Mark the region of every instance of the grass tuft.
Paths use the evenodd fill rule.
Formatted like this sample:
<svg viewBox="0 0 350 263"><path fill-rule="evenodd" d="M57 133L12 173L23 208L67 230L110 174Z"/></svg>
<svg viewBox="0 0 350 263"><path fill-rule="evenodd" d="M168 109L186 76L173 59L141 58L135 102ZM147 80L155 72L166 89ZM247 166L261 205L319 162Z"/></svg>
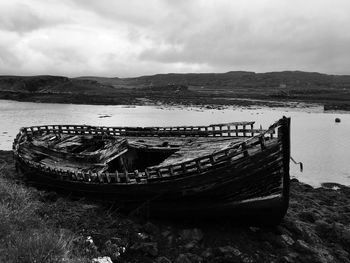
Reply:
<svg viewBox="0 0 350 263"><path fill-rule="evenodd" d="M71 248L72 238L67 236L63 233L57 233L51 229L32 230L17 232L14 233L9 237L7 247L7 256L9 262L28 263L50 263L69 262L69 255Z"/></svg>
<svg viewBox="0 0 350 263"><path fill-rule="evenodd" d="M4 237L8 236L11 232L16 231L27 229L33 227L38 227L41 223L41 219L36 216L36 212L40 209L41 204L33 199L33 195L32 192L23 186L11 182L6 179L2 178L0 173L0 236Z"/></svg>

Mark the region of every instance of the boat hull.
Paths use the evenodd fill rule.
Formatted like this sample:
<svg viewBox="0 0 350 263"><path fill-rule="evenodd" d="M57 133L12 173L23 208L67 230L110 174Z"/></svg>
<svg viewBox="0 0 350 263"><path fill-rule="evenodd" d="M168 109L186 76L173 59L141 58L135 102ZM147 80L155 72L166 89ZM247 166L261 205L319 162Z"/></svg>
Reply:
<svg viewBox="0 0 350 263"><path fill-rule="evenodd" d="M202 218L219 217L228 217L245 220L251 220L259 223L276 224L284 217L288 208L289 198L289 168L290 148L289 125L290 119L284 118L279 128L279 136L275 143L252 155L225 163L213 169L176 178L171 177L151 180L145 183L128 184L116 183L101 183L71 180L64 180L47 172L33 168L17 155L15 155L17 169L32 183L58 190L85 196L90 198L107 200L113 202L122 209L134 213L145 211L152 216L171 218L180 217Z"/></svg>

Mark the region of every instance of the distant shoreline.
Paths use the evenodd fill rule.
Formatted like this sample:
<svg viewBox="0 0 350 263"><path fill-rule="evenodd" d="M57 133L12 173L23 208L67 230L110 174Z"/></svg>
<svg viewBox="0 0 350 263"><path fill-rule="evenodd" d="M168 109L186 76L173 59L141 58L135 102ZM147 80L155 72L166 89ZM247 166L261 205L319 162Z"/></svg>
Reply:
<svg viewBox="0 0 350 263"><path fill-rule="evenodd" d="M210 105L214 107L234 105L239 106L261 106L276 107L283 106L289 103L307 103L323 105L325 110L337 110L350 111L350 76L329 75L312 72L289 71L262 73L236 71L227 73L179 74L159 74L151 76L143 76L135 78L112 78L90 77L70 78L62 76L0 76L0 99L33 102L66 103L96 105L146 105L150 104L183 105L196 105L201 106Z"/></svg>
<svg viewBox="0 0 350 263"><path fill-rule="evenodd" d="M225 97L220 98L208 97L191 97L187 98L181 97L148 96L142 97L134 97L132 93L128 96L125 95L121 97L107 97L95 95L75 94L50 94L34 93L30 94L15 92L6 92L0 91L0 99L5 100L9 100L21 102L48 103L87 105L133 105L137 106L152 105L157 105L162 104L167 105L198 106L210 108L220 108L224 106L241 106L246 107L250 106L281 107L302 108L306 106L311 106L316 105L323 106L325 111L350 111L350 104L334 101L328 102L313 100L296 100L253 98Z"/></svg>

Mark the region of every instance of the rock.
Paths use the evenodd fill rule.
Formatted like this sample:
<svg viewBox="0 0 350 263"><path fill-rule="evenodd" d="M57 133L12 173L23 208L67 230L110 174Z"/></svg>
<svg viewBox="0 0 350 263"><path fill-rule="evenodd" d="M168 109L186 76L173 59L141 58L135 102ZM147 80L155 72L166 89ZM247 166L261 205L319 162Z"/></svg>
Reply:
<svg viewBox="0 0 350 263"><path fill-rule="evenodd" d="M292 233L286 228L280 225L279 224L276 228L276 232L277 231L279 235L283 235L284 234L290 236L292 236Z"/></svg>
<svg viewBox="0 0 350 263"><path fill-rule="evenodd" d="M322 240L312 228L305 228L302 236L304 240L308 243L313 244L317 244L322 243Z"/></svg>
<svg viewBox="0 0 350 263"><path fill-rule="evenodd" d="M281 255L277 260L276 263L298 263L301 261L297 259L299 255L300 254L298 254L294 252L290 252L289 250L288 255L284 256Z"/></svg>
<svg viewBox="0 0 350 263"><path fill-rule="evenodd" d="M334 253L340 261L341 262L346 263L350 263L350 256L348 252L340 248L334 251Z"/></svg>
<svg viewBox="0 0 350 263"><path fill-rule="evenodd" d="M175 263L192 263L192 261L184 254L180 254L175 261Z"/></svg>
<svg viewBox="0 0 350 263"><path fill-rule="evenodd" d="M113 244L115 244L119 246L124 246L125 248L128 244L127 240L117 237L111 237L110 240L112 243Z"/></svg>
<svg viewBox="0 0 350 263"><path fill-rule="evenodd" d="M295 261L292 257L288 256L284 256L280 258L277 260L277 263L295 263Z"/></svg>
<svg viewBox="0 0 350 263"><path fill-rule="evenodd" d="M91 236L87 236L86 239L85 243L86 242L88 244L94 244L94 242Z"/></svg>
<svg viewBox="0 0 350 263"><path fill-rule="evenodd" d="M173 246L175 238L173 238L175 237L171 235L167 237L166 241L166 245L169 247Z"/></svg>
<svg viewBox="0 0 350 263"><path fill-rule="evenodd" d="M98 205L90 204L83 204L81 207L82 209L87 210L91 210L99 208Z"/></svg>
<svg viewBox="0 0 350 263"><path fill-rule="evenodd" d="M267 241L275 248L285 248L287 245L283 239L282 238L282 237L271 232L265 232L263 233L262 234L262 238Z"/></svg>
<svg viewBox="0 0 350 263"><path fill-rule="evenodd" d="M180 232L180 237L184 240L190 240L201 241L203 238L203 233L200 229L196 228L192 229L185 229Z"/></svg>
<svg viewBox="0 0 350 263"><path fill-rule="evenodd" d="M251 226L250 228L249 226L249 229L250 231L255 233L259 231L260 229L261 228Z"/></svg>
<svg viewBox="0 0 350 263"><path fill-rule="evenodd" d="M187 253L183 254L180 254L177 258L175 262L176 263L201 263L203 260L204 259L199 256L191 253Z"/></svg>
<svg viewBox="0 0 350 263"><path fill-rule="evenodd" d="M319 217L319 216L313 212L309 211L303 211L299 213L298 216L302 221L306 222L313 223L320 218Z"/></svg>
<svg viewBox="0 0 350 263"><path fill-rule="evenodd" d="M313 261L311 262L321 263L335 262L335 258L325 249L321 248L317 248L316 250L315 248L315 253L313 257ZM343 261L341 262L343 263Z"/></svg>
<svg viewBox="0 0 350 263"><path fill-rule="evenodd" d="M143 228L146 233L154 235L159 233L159 228L155 225L149 222L147 222L144 226L143 224Z"/></svg>
<svg viewBox="0 0 350 263"><path fill-rule="evenodd" d="M350 228L345 226L342 224L338 223L334 223L332 229L333 227L333 235L336 240L346 247L350 247Z"/></svg>
<svg viewBox="0 0 350 263"><path fill-rule="evenodd" d="M110 257L104 256L106 257L100 257L92 259L92 263L113 263Z"/></svg>
<svg viewBox="0 0 350 263"><path fill-rule="evenodd" d="M241 262L244 263L253 263L256 261L250 257L246 255L243 255L241 258Z"/></svg>
<svg viewBox="0 0 350 263"><path fill-rule="evenodd" d="M171 231L167 230L164 231L160 234L165 238L169 236L170 234L171 236Z"/></svg>
<svg viewBox="0 0 350 263"><path fill-rule="evenodd" d="M307 244L307 243L302 240L297 240L295 243L295 250L299 252L306 253L313 253L314 251L314 249Z"/></svg>
<svg viewBox="0 0 350 263"><path fill-rule="evenodd" d="M83 244L85 253L90 255L97 256L98 254L98 249L93 240L91 236L87 236L86 239L85 239Z"/></svg>
<svg viewBox="0 0 350 263"><path fill-rule="evenodd" d="M136 243L131 246L130 249L135 251L142 252L145 254L147 254L153 256L157 256L158 254L158 244L155 242L142 242L140 243Z"/></svg>
<svg viewBox="0 0 350 263"><path fill-rule="evenodd" d="M105 250L104 248L103 252L109 255L111 255L111 259L114 261L118 259L121 255L121 254L125 253L126 249L124 246L121 246L114 243L113 244L111 240L109 240L105 242Z"/></svg>
<svg viewBox="0 0 350 263"><path fill-rule="evenodd" d="M236 248L235 248L231 246L225 246L217 248L217 252L222 255L226 255L229 254L234 256L238 256L242 255L242 252Z"/></svg>
<svg viewBox="0 0 350 263"><path fill-rule="evenodd" d="M140 232L139 232L136 234L139 239L144 241L148 240L147 241L151 240L150 236L144 233Z"/></svg>
<svg viewBox="0 0 350 263"><path fill-rule="evenodd" d="M293 220L292 222L289 218L289 220L285 220L283 224L285 225L283 226L293 234L297 236L301 236L303 233L303 229L301 223Z"/></svg>
<svg viewBox="0 0 350 263"><path fill-rule="evenodd" d="M263 244L265 249L269 250L273 250L274 249L272 245L267 241L265 241L261 244Z"/></svg>
<svg viewBox="0 0 350 263"><path fill-rule="evenodd" d="M51 192L43 192L43 193L40 199L45 202L45 201L48 202L53 202L57 201L58 197L59 197L57 193L55 192L49 191Z"/></svg>
<svg viewBox="0 0 350 263"><path fill-rule="evenodd" d="M201 257L202 257L207 260L213 257L214 256L213 252L211 248L207 248L206 250L202 252Z"/></svg>
<svg viewBox="0 0 350 263"><path fill-rule="evenodd" d="M317 220L315 223L315 229L319 236L322 237L328 237L330 234L332 230L332 226L328 223L322 220Z"/></svg>
<svg viewBox="0 0 350 263"><path fill-rule="evenodd" d="M191 250L197 246L197 241L192 241L188 243L183 247L187 250Z"/></svg>
<svg viewBox="0 0 350 263"><path fill-rule="evenodd" d="M158 257L156 261L156 263L172 263L172 261L165 257Z"/></svg>
<svg viewBox="0 0 350 263"><path fill-rule="evenodd" d="M121 238L117 237L111 237L110 239L112 243L117 244L121 244L122 240Z"/></svg>
<svg viewBox="0 0 350 263"><path fill-rule="evenodd" d="M288 245L290 246L294 244L295 243L293 239L289 236L285 234L283 234L282 236L281 234L281 239Z"/></svg>

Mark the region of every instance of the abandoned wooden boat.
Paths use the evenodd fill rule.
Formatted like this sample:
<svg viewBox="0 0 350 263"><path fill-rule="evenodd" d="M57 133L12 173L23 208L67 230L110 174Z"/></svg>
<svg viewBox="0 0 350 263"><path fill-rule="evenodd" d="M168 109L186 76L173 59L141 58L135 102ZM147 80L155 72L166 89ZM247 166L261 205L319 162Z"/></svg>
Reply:
<svg viewBox="0 0 350 263"><path fill-rule="evenodd" d="M287 212L289 196L290 118L283 117L270 126L267 130L254 129L253 122L236 122L206 126L160 127L99 127L80 125L51 125L21 128L13 144L13 148L17 169L33 182L42 185L72 192L114 200L127 207L146 206L152 214L167 216L214 216L251 217L272 222L279 222Z"/></svg>

